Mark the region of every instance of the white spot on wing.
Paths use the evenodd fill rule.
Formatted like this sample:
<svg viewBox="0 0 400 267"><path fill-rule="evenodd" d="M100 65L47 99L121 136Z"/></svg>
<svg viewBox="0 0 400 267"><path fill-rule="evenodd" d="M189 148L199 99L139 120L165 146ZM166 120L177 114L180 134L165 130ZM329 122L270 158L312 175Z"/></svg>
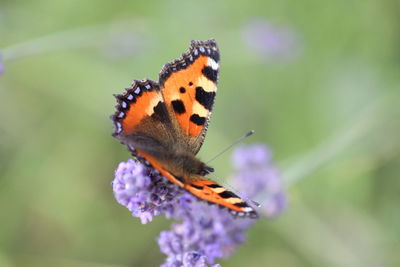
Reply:
<svg viewBox="0 0 400 267"><path fill-rule="evenodd" d="M254 210L250 207L244 207L243 210L245 212L250 212Z"/></svg>
<svg viewBox="0 0 400 267"><path fill-rule="evenodd" d="M151 102L149 104L148 109L147 107L146 112L150 117L154 112L154 108L160 101L163 102L162 96L160 94L156 94L155 97L154 97L150 100Z"/></svg>
<svg viewBox="0 0 400 267"><path fill-rule="evenodd" d="M117 133L120 133L122 130L122 126L120 122L116 122L116 124L117 130L116 128Z"/></svg>
<svg viewBox="0 0 400 267"><path fill-rule="evenodd" d="M175 100L181 100L181 97L178 92L179 91L175 91L171 90L170 94L169 99L171 99L171 102Z"/></svg>
<svg viewBox="0 0 400 267"><path fill-rule="evenodd" d="M213 59L212 58L208 58L207 65L209 66L214 70L218 70L219 66L219 64Z"/></svg>
<svg viewBox="0 0 400 267"><path fill-rule="evenodd" d="M193 103L192 110L193 112L191 113L195 113L197 114L201 117L205 117L207 118L209 114L209 111L202 105L197 101L194 101ZM224 189L221 191L225 191L225 189L221 188L215 188L218 189ZM213 189L215 192L217 191Z"/></svg>
<svg viewBox="0 0 400 267"><path fill-rule="evenodd" d="M221 187L218 188L211 188L213 192L214 191L216 193L221 193L227 190ZM203 117L205 117L204 115Z"/></svg>
<svg viewBox="0 0 400 267"><path fill-rule="evenodd" d="M202 75L197 81L197 86L201 86L207 92L216 92L217 90L217 88L214 82L211 81L204 76Z"/></svg>
<svg viewBox="0 0 400 267"><path fill-rule="evenodd" d="M229 198L228 201L229 203L234 204L243 202L240 198L234 197L233 198Z"/></svg>

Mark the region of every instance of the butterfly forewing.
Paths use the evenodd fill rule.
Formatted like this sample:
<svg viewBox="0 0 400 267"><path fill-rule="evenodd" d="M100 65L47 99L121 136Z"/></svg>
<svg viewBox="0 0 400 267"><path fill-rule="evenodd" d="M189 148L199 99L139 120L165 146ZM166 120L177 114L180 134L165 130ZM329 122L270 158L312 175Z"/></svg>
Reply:
<svg viewBox="0 0 400 267"><path fill-rule="evenodd" d="M182 142L189 144L189 149L196 155L204 140L214 103L217 87L219 68L219 51L216 43L213 39L206 41L192 41L189 50L183 54L180 58L166 64L160 73L160 85L167 106L172 115L176 117L183 138Z"/></svg>

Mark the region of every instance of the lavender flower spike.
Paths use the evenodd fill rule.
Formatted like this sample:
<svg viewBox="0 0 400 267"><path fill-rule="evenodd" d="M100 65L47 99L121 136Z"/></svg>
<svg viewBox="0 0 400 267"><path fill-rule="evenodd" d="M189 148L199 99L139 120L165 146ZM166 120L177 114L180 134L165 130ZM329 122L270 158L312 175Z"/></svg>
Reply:
<svg viewBox="0 0 400 267"><path fill-rule="evenodd" d="M227 210L215 205L209 205L185 191L170 183L163 177L134 160L120 163L116 171L113 186L115 196L118 202L128 208L134 217L139 217L143 223L149 222L157 215L164 215L168 218L173 218L178 220L169 231L163 231L157 239L162 253L166 254L167 258L162 267L189 266L201 267L212 266L217 267L221 265L215 263L216 258L225 258L235 252L237 246L245 241L245 232L256 220L248 218L235 218ZM265 146L256 145L248 147L241 147L234 154L234 160L237 171L234 177L239 182L246 181L240 189L244 193L251 199L264 192L273 192L274 199L281 188L276 169L270 161L270 152ZM272 207L277 207L276 200L272 201L268 198L265 203L273 203Z"/></svg>
<svg viewBox="0 0 400 267"><path fill-rule="evenodd" d="M268 217L274 217L281 213L286 208L286 199L281 177L278 169L272 162L272 155L270 150L265 145L259 144L237 147L232 156L236 172L232 178L237 188L240 188L250 198L259 201L261 205L260 213Z"/></svg>
<svg viewBox="0 0 400 267"><path fill-rule="evenodd" d="M218 206L210 205L198 200L193 196L186 192L177 203L181 207L175 210L176 212L174 217L183 220L172 225L172 230L162 232L158 238L158 242L163 253L167 255L167 260L163 267L178 266L193 266L191 265L185 265L185 259L191 258L194 255L198 255L196 258L201 262L205 261L208 264L213 264L216 258L225 258L231 255L235 250L237 245L244 242L245 238L245 230L251 226L255 221L254 219L241 219L233 217L226 209L220 209ZM202 263L198 266L208 266Z"/></svg>
<svg viewBox="0 0 400 267"><path fill-rule="evenodd" d="M133 216L141 219L142 224L145 224L153 219L153 216L159 215L163 213L167 215L173 212L173 207L170 200L173 199L183 192L180 189L170 183L163 177L158 174L156 174L142 164L131 159L126 162L121 162L115 172L115 178L112 184L115 197L120 204L125 206L131 211Z"/></svg>

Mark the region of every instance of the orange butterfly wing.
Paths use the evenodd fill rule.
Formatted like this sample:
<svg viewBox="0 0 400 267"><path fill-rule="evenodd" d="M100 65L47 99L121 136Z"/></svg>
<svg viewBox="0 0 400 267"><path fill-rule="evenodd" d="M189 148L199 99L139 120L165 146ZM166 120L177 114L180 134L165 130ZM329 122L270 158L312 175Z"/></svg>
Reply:
<svg viewBox="0 0 400 267"><path fill-rule="evenodd" d="M185 139L184 142L189 144L189 147L194 154L197 154L203 142L214 103L217 87L220 55L217 45L214 40L208 40L206 41L192 41L189 50L181 55L181 57L171 62L166 64L160 73L160 78L159 83L167 106L171 114L175 116L180 127L180 131Z"/></svg>

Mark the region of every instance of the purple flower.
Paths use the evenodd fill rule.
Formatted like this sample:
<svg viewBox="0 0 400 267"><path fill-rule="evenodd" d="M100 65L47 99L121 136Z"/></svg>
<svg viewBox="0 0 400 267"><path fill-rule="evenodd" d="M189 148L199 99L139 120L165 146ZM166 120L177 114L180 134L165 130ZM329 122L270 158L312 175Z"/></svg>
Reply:
<svg viewBox="0 0 400 267"><path fill-rule="evenodd" d="M165 178L141 164L133 160L120 163L116 171L113 186L115 196L118 202L126 207L131 211L133 216L140 218L143 224L149 222L157 215L164 215L168 218L173 218L178 221L172 224L171 230L161 232L157 240L161 250L168 257L162 267L183 266L221 266L214 263L216 258L226 258L236 250L237 245L245 241L245 232L256 220L248 218L235 218L225 209L215 205L210 205L198 199L189 193L168 182ZM264 207L263 214L274 215L280 212L285 203L279 178L278 172L271 162L271 155L268 149L261 144L247 147L239 147L234 154L234 161L236 172L234 178L242 191L250 198L258 197L263 200Z"/></svg>
<svg viewBox="0 0 400 267"><path fill-rule="evenodd" d="M261 206L259 211L264 215L270 217L274 217L283 211L286 206L286 199L282 182L279 171L271 161L272 157L271 151L264 145L260 144L254 144L256 145L238 147L234 152L232 156L235 168L235 173L232 178L237 188L240 188L247 196L260 202Z"/></svg>
<svg viewBox="0 0 400 267"><path fill-rule="evenodd" d="M300 51L299 41L295 33L292 29L285 27L279 27L263 19L253 19L244 26L243 31L243 38L245 42L252 51L254 51L263 58L267 59L290 60L296 57Z"/></svg>
<svg viewBox="0 0 400 267"><path fill-rule="evenodd" d="M168 216L173 213L174 208L172 200L178 197L183 191L170 183L163 177L154 171L152 171L142 164L131 159L126 162L121 162L115 172L115 178L112 184L115 197L120 204L125 206L131 211L133 216L141 219L142 224L145 224L153 219L153 216L159 215L163 213Z"/></svg>
<svg viewBox="0 0 400 267"><path fill-rule="evenodd" d="M198 200L187 192L182 198L184 203L181 208L176 210L175 218L181 219L181 221L173 224L171 231L166 231L162 232L158 240L162 252L167 255L167 261L164 266L175 266L176 263L181 263L177 266L192 266L184 264L184 260L190 255L194 254L203 256L198 258L199 261L204 261L209 264L213 264L216 258L225 258L235 251L237 245L245 241L244 231L254 223L254 219L237 219L230 214L226 209L222 209L214 205L210 205ZM198 265L202 267L207 265Z"/></svg>

